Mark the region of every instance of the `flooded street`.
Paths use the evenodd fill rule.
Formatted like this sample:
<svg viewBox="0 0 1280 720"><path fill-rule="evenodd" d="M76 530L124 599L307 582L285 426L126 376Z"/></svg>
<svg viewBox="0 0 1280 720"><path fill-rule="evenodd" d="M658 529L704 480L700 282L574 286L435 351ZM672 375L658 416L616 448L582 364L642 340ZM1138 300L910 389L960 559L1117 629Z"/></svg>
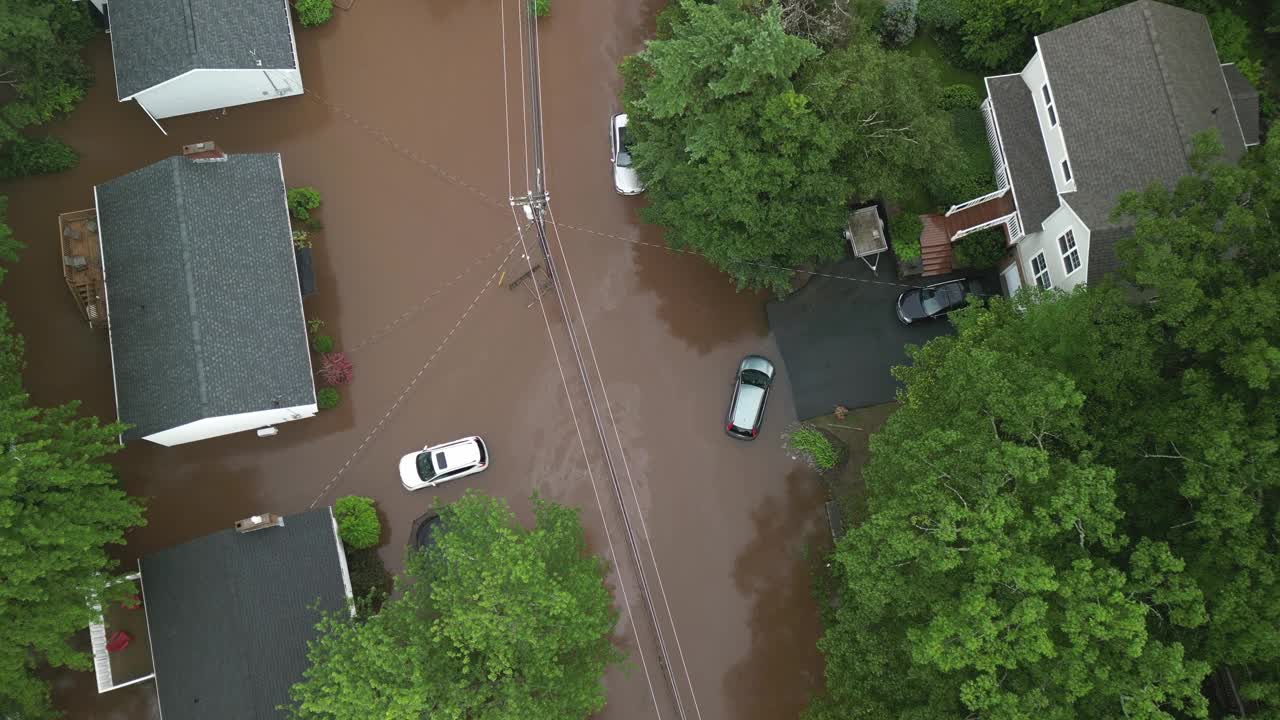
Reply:
<svg viewBox="0 0 1280 720"><path fill-rule="evenodd" d="M182 144L213 139L228 152L281 152L287 184L319 188L324 229L314 234L318 293L304 304L355 362L355 378L338 409L282 426L276 438L244 433L170 448L135 441L113 459L127 490L148 500L147 522L118 554L127 569L144 554L223 528L255 512L294 513L350 493L374 497L385 516L385 562L398 570L412 521L437 497L447 503L472 487L506 499L527 520L531 492L580 508L592 550L609 558L621 616L617 638L631 658L608 676L608 704L599 717L618 719L672 717L656 640L660 633L687 718L795 718L822 675L806 551L824 544L823 492L814 474L785 457L777 437L794 416L786 372L766 327L763 296L743 294L698 258L665 250L660 232L635 218L643 199L616 196L609 177L608 118L619 110L617 62L651 36L658 0L553 0L552 16L539 22L548 186L556 225L551 241L568 276L561 280L604 407L606 432L637 539L642 570L629 555L617 500L602 471L599 434L586 416L555 293L544 296L547 320L527 288L506 286L527 269L507 199L526 190L521 160L508 173L508 138L522 155L516 2L506 4L507 64L498 0L358 0L325 27L296 31L306 95L163 121L166 138L136 105L116 102L107 38L96 39L87 52L99 80L83 104L51 130L82 152L81 166L68 173L2 185L14 234L28 246L0 289L26 342L28 389L40 405L81 399L85 412L115 418L107 335L85 328L59 274L57 214L93 206L92 186L179 152ZM429 494L404 492L395 465L405 451L470 434L483 435L494 456L490 469ZM757 442L733 442L721 430L734 370L748 352L771 356L782 371ZM73 718L146 718L156 716L149 683L97 696L91 672L55 675L55 702ZM660 628L656 634L637 587L644 573Z"/></svg>

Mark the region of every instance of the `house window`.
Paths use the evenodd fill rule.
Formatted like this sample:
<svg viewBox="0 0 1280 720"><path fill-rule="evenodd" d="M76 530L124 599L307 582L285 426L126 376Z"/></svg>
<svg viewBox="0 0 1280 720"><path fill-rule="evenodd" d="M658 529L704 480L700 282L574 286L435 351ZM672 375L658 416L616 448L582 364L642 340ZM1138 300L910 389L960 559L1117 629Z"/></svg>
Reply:
<svg viewBox="0 0 1280 720"><path fill-rule="evenodd" d="M1047 113L1051 127L1056 127L1057 123L1056 113L1047 83L1042 85L1042 92Z"/></svg>
<svg viewBox="0 0 1280 720"><path fill-rule="evenodd" d="M1062 236L1057 239L1067 276L1071 274L1081 266L1081 263L1076 242L1072 230L1068 229Z"/></svg>
<svg viewBox="0 0 1280 720"><path fill-rule="evenodd" d="M1043 250L1031 259L1031 267L1036 285L1042 289L1048 289L1052 288L1052 283L1048 272L1046 259Z"/></svg>
<svg viewBox="0 0 1280 720"><path fill-rule="evenodd" d="M1061 163L1062 170L1063 172L1064 182L1068 183L1071 182L1072 178L1071 170L1068 161L1064 159Z"/></svg>

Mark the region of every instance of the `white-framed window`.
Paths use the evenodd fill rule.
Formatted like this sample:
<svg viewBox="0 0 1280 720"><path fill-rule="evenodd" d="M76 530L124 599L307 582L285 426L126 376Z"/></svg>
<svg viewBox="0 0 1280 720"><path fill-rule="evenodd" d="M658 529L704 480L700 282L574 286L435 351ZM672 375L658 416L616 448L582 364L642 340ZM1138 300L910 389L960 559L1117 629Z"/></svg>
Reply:
<svg viewBox="0 0 1280 720"><path fill-rule="evenodd" d="M1031 266L1032 272L1036 285L1042 289L1048 289L1052 288L1052 282L1048 272L1046 259L1043 250L1031 259Z"/></svg>
<svg viewBox="0 0 1280 720"><path fill-rule="evenodd" d="M1056 113L1053 101L1050 92L1048 84L1046 83L1042 85L1042 93L1047 113L1051 127L1056 127L1057 123Z"/></svg>
<svg viewBox="0 0 1280 720"><path fill-rule="evenodd" d="M1065 158L1061 163L1062 173L1063 171L1064 182L1069 183L1072 179L1072 175L1070 166L1067 160Z"/></svg>
<svg viewBox="0 0 1280 720"><path fill-rule="evenodd" d="M1081 262L1077 246L1072 229L1068 229L1063 235L1058 238L1058 244L1061 254L1066 274L1069 275L1081 267Z"/></svg>

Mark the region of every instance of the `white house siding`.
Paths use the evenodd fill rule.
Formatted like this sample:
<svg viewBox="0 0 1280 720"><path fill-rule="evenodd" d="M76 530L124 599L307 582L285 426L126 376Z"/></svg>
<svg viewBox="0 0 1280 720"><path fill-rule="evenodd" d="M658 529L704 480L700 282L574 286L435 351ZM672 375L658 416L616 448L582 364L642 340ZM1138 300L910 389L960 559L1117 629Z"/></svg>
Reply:
<svg viewBox="0 0 1280 720"><path fill-rule="evenodd" d="M158 119L217 109L293 95L301 94L303 90L300 71L296 69L255 69L221 70L197 69L132 96L154 118Z"/></svg>
<svg viewBox="0 0 1280 720"><path fill-rule="evenodd" d="M1017 247L1018 261L1028 284L1034 284L1034 272L1030 261L1043 250L1053 288L1067 290L1087 281L1087 274L1090 231L1068 205L1064 203L1045 220L1042 232L1027 234ZM1081 266L1068 276L1058 244L1058 238L1068 230L1072 230L1080 256Z"/></svg>
<svg viewBox="0 0 1280 720"><path fill-rule="evenodd" d="M171 446L243 431L252 430L314 416L319 411L316 404L286 408L279 408L219 417L206 418L146 436L143 439L165 446Z"/></svg>
<svg viewBox="0 0 1280 720"><path fill-rule="evenodd" d="M1047 154L1058 193L1074 191L1076 187L1074 182L1068 184L1064 180L1061 162L1069 156L1061 130L1061 114L1055 103L1055 110L1059 124L1051 127L1042 89L1046 82L1047 73L1040 53L1038 51L1019 74L1031 92ZM1053 89L1050 85L1051 97Z"/></svg>

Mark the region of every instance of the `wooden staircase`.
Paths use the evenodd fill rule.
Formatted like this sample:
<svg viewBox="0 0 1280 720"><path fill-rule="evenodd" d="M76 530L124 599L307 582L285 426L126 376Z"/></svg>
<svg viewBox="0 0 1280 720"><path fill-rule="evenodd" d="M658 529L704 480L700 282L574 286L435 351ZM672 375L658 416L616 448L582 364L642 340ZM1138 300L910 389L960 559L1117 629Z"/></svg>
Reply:
<svg viewBox="0 0 1280 720"><path fill-rule="evenodd" d="M1005 217L1016 211L1010 192L1007 191L1000 195L957 211L948 212L944 219L947 233L949 238L954 239L957 234L968 229L989 223L997 219Z"/></svg>
<svg viewBox="0 0 1280 720"><path fill-rule="evenodd" d="M923 276L928 277L947 274L953 271L953 257L950 236L946 226L946 218L939 214L919 216L923 226L920 242L923 267Z"/></svg>

